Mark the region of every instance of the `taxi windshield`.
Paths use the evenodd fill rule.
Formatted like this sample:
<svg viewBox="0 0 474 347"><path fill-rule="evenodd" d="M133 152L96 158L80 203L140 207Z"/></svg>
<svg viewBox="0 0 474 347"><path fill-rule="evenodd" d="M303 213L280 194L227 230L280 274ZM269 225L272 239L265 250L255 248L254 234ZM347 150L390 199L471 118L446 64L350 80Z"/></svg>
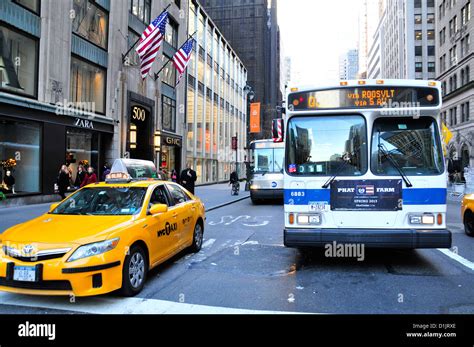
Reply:
<svg viewBox="0 0 474 347"><path fill-rule="evenodd" d="M147 188L113 187L104 187L100 188L97 187L93 188L85 188L73 195L62 203L50 213L60 215L107 215L111 216L118 215L133 215L139 213L141 210L146 192Z"/></svg>

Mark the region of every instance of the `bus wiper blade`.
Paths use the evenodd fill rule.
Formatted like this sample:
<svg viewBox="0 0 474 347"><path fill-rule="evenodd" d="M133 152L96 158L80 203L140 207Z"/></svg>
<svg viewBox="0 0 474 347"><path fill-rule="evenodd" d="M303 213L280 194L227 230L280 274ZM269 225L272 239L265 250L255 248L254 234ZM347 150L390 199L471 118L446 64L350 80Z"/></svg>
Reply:
<svg viewBox="0 0 474 347"><path fill-rule="evenodd" d="M412 184L403 170L394 159L391 153L385 148L383 144L379 144L378 147L380 151L388 160L393 167L395 167L404 181L407 187L413 187L413 185Z"/></svg>
<svg viewBox="0 0 474 347"><path fill-rule="evenodd" d="M346 153L346 154L342 156L342 160L343 160L336 170L336 171L332 177L328 179L324 185L322 187L323 189L327 189L334 181L339 175L342 171L342 169L346 167L346 165L350 165L349 164L350 159L348 155L350 153Z"/></svg>

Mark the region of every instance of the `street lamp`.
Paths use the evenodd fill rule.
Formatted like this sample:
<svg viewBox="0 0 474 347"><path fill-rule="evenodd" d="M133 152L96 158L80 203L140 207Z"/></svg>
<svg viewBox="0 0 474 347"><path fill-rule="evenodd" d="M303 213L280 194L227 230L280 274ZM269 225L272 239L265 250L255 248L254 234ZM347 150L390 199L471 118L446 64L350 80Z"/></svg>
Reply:
<svg viewBox="0 0 474 347"><path fill-rule="evenodd" d="M246 143L247 157L245 162L246 170L246 176L247 180L245 188L246 191L250 190L250 183L249 183L251 178L250 165L250 156L251 158L250 147L250 104L255 98L255 93L252 87L248 84L243 88L243 90L246 94L247 105L247 117L246 121L247 129Z"/></svg>

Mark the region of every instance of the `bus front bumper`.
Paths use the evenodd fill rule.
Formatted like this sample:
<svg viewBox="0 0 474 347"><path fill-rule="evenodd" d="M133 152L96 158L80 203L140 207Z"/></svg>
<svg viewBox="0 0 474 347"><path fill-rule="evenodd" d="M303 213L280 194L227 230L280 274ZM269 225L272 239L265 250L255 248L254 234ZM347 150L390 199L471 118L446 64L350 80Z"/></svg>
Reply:
<svg viewBox="0 0 474 347"><path fill-rule="evenodd" d="M282 189L251 189L250 193L252 201L253 200L282 200L284 196L284 190Z"/></svg>
<svg viewBox="0 0 474 347"><path fill-rule="evenodd" d="M284 233L284 244L288 247L323 247L334 242L344 244L363 244L368 248L406 248L410 249L421 248L450 248L452 243L452 236L450 231L446 229L343 229L301 229L285 228Z"/></svg>

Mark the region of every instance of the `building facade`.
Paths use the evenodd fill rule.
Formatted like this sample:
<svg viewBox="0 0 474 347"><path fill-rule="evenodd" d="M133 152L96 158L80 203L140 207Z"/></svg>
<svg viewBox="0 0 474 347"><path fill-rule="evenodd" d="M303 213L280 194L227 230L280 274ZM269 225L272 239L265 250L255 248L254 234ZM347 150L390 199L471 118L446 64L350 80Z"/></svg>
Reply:
<svg viewBox="0 0 474 347"><path fill-rule="evenodd" d="M359 57L357 49L353 49L348 51L340 56L339 65L339 78L342 80L352 80L357 79L358 75L359 68L359 64L358 59Z"/></svg>
<svg viewBox="0 0 474 347"><path fill-rule="evenodd" d="M196 1L189 1L189 35L195 34L196 42L194 54L188 66L187 75L186 159L195 169L198 176L198 183L205 183L228 180L231 172L236 168L240 176L244 176L246 155L244 150L247 142L247 103L244 88L247 84L247 70L237 54L206 12Z"/></svg>
<svg viewBox="0 0 474 347"><path fill-rule="evenodd" d="M436 21L434 0L417 0L413 1L401 0L387 0L382 25L379 31L381 35L380 39L383 43L383 48L381 51L381 78L410 79L436 79L435 34L435 21Z"/></svg>
<svg viewBox="0 0 474 347"><path fill-rule="evenodd" d="M438 79L442 82L443 96L443 105L442 118L454 135L448 146L448 159L459 160L461 168L474 165L474 115L473 111L474 89L474 82L470 73L474 67L474 52L471 46L471 38L474 34L474 25L471 15L471 0L459 0L455 1L447 0L437 0L436 5L438 19L436 29L439 37L437 41Z"/></svg>
<svg viewBox="0 0 474 347"><path fill-rule="evenodd" d="M178 0L5 0L0 3L0 161L14 159L17 165L11 170L15 179L15 192L7 189L7 205L55 200L54 186L61 165L67 164L72 174L71 188L77 185L76 178L79 164L87 164L95 168L100 179L106 163L111 164L115 158L124 157L152 160L164 173L185 168L188 153L194 150L185 147L196 145L188 141L187 94L186 78L177 85L176 68L169 62L158 76L155 75L188 37L188 0ZM148 24L168 6L169 20L164 41L149 76L142 81L138 58L133 47ZM5 167L0 170L0 184L7 171Z"/></svg>
<svg viewBox="0 0 474 347"><path fill-rule="evenodd" d="M201 0L202 5L241 58L248 71L248 82L255 93L255 102L261 102L261 134L250 134L250 139L271 138L271 130L272 118L282 117L277 106L281 106L282 96L280 82L280 33L277 18L277 0L257 0L253 1L239 0Z"/></svg>
<svg viewBox="0 0 474 347"><path fill-rule="evenodd" d="M359 65L358 74L358 78L367 78L368 72L369 52L374 40L374 34L375 32L384 9L384 4L386 0L361 0L360 12L358 22L358 55L359 53L358 61Z"/></svg>
<svg viewBox="0 0 474 347"><path fill-rule="evenodd" d="M382 69L383 53L385 48L385 44L382 38L384 37L385 19L385 12L383 12L378 26L374 34L374 37L372 45L369 51L368 58L367 79L378 79L382 78Z"/></svg>

